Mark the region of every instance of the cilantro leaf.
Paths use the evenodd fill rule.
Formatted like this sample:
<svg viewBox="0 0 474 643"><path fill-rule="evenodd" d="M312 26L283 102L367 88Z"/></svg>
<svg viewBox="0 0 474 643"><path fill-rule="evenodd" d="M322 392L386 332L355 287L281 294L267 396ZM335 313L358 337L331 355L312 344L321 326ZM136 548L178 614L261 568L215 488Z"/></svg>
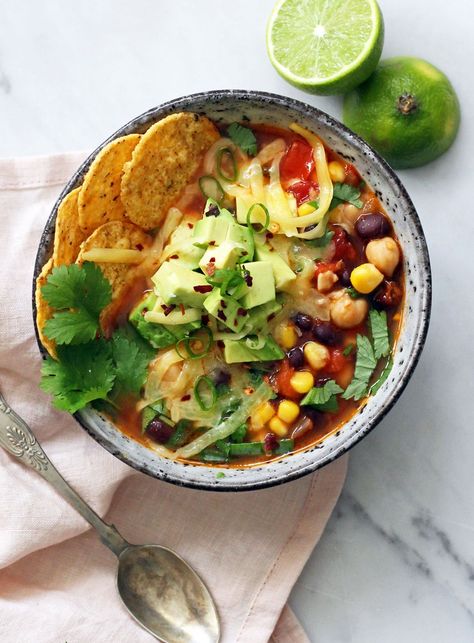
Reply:
<svg viewBox="0 0 474 643"><path fill-rule="evenodd" d="M67 266L61 266L54 268L42 290L42 294L49 305L57 311L45 326L45 333L50 339L54 339L58 345L86 343L94 338L99 329L99 316L102 310L110 303L112 296L111 285L103 275L99 267L92 263L86 262L81 266L74 264Z"/></svg>
<svg viewBox="0 0 474 643"><path fill-rule="evenodd" d="M391 357L387 361L387 362L379 376L372 386L370 390L370 395L375 395L380 388L387 379L391 370L393 366L393 361Z"/></svg>
<svg viewBox="0 0 474 643"><path fill-rule="evenodd" d="M347 202L360 209L364 205L360 198L361 191L358 188L346 183L335 183L333 186L333 198L330 205L329 210L333 209L342 203Z"/></svg>
<svg viewBox="0 0 474 643"><path fill-rule="evenodd" d="M373 343L375 358L379 359L380 357L387 356L390 351L390 346L387 319L387 315L385 311L378 311L372 308L369 313L369 320Z"/></svg>
<svg viewBox="0 0 474 643"><path fill-rule="evenodd" d="M322 237L309 240L305 240L305 243L313 247L326 247L330 242L334 236L334 232L330 230L326 230Z"/></svg>
<svg viewBox="0 0 474 643"><path fill-rule="evenodd" d="M98 320L91 316L89 312L83 309L75 311L64 311L54 313L53 317L47 320L43 331L48 338L55 340L57 344L83 344L95 338L98 328Z"/></svg>
<svg viewBox="0 0 474 643"><path fill-rule="evenodd" d="M58 362L48 357L42 367L41 388L54 396L53 404L58 409L73 413L95 400L106 399L109 392L112 388L115 378L110 348L104 340L98 340L84 345L76 346L58 346L57 350Z"/></svg>
<svg viewBox="0 0 474 643"><path fill-rule="evenodd" d="M321 387L313 387L299 403L303 406L310 406L321 411L335 411L338 409L337 398L336 399L337 394L342 393L343 389L333 380L330 380Z"/></svg>
<svg viewBox="0 0 474 643"><path fill-rule="evenodd" d="M253 131L237 123L232 123L228 128L227 133L231 140L246 153L253 156L257 155L257 141Z"/></svg>
<svg viewBox="0 0 474 643"><path fill-rule="evenodd" d="M357 353L355 370L353 378L351 382L343 394L344 399L354 398L355 400L359 400L366 395L370 378L375 368L377 363L371 343L367 337L362 335L357 335Z"/></svg>
<svg viewBox="0 0 474 643"><path fill-rule="evenodd" d="M354 344L350 343L344 348L343 353L344 356L349 356L352 352L354 350L355 346Z"/></svg>
<svg viewBox="0 0 474 643"><path fill-rule="evenodd" d="M362 297L362 295L352 286L350 286L346 288L346 290L347 294L353 299L357 299Z"/></svg>
<svg viewBox="0 0 474 643"><path fill-rule="evenodd" d="M112 355L114 363L115 383L113 395L115 397L125 393L138 393L143 385L146 378L148 365L150 360L148 352L141 349L138 343L132 341L119 330L113 336L111 341Z"/></svg>

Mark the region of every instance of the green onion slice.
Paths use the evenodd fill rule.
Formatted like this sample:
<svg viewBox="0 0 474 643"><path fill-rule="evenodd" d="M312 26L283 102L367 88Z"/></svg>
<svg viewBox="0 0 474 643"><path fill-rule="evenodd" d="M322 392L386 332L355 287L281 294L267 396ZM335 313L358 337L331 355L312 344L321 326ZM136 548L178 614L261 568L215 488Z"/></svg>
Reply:
<svg viewBox="0 0 474 643"><path fill-rule="evenodd" d="M262 203L255 203L249 208L246 219L247 225L248 227L253 229L256 232L261 232L268 229L270 222L270 217L269 212L266 206ZM262 224L259 220L252 221L252 213L257 206L262 209L265 216L265 223ZM258 228L254 226L259 226Z"/></svg>
<svg viewBox="0 0 474 643"><path fill-rule="evenodd" d="M204 326L191 332L189 336L178 341L175 346L175 350L182 359L198 359L206 356L209 352L213 344L213 335L211 330L208 326ZM198 340L202 345L202 350L198 349L197 352L193 346ZM203 340L201 336L203 332L206 336Z"/></svg>
<svg viewBox="0 0 474 643"><path fill-rule="evenodd" d="M254 335L248 336L245 340L245 345L251 350L259 350L263 348L266 342L266 337L262 335Z"/></svg>
<svg viewBox="0 0 474 643"><path fill-rule="evenodd" d="M199 186L202 193L205 198L214 200L219 204L224 198L225 194L223 189L221 185L218 180L214 177L210 175L206 175L199 178Z"/></svg>
<svg viewBox="0 0 474 643"><path fill-rule="evenodd" d="M213 408L217 400L217 393L215 385L209 377L203 375L198 377L194 386L194 396L201 410L208 411Z"/></svg>
<svg viewBox="0 0 474 643"><path fill-rule="evenodd" d="M219 149L216 155L216 167L218 176L223 180L229 182L235 182L238 176L237 163L233 151L229 148L225 147ZM231 162L225 164L228 166L230 165L232 169L231 173L227 173L224 171L223 164L227 159Z"/></svg>

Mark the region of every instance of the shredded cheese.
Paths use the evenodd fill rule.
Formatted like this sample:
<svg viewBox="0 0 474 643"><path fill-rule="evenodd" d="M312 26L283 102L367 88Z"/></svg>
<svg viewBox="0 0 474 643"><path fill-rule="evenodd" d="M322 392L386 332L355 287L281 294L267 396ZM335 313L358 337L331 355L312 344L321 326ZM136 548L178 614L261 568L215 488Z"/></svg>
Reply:
<svg viewBox="0 0 474 643"><path fill-rule="evenodd" d="M133 249L113 248L92 248L82 253L82 259L85 261L89 261L97 263L135 264L140 263L146 255L143 251Z"/></svg>

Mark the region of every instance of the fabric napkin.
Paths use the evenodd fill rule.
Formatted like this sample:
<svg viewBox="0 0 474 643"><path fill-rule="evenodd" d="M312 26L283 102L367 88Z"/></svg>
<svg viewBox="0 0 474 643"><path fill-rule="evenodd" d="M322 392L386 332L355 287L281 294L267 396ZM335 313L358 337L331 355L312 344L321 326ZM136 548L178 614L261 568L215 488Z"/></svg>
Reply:
<svg viewBox="0 0 474 643"><path fill-rule="evenodd" d="M219 607L223 643L302 643L308 640L286 602L292 587L323 530L341 490L346 470L345 457L304 479L267 490L241 493L216 493L179 488L135 472L96 444L70 416L52 409L48 399L38 388L40 359L34 336L31 308L31 283L35 253L44 223L64 183L84 158L84 153L0 161L0 225L2 244L0 259L0 389L12 407L30 424L55 466L100 515L116 525L126 539L134 543L158 543L173 548L191 564L205 580ZM64 642L71 643L142 642L154 640L132 620L121 603L115 588L116 559L100 542L84 520L69 507L44 480L0 449L0 639L3 643Z"/></svg>

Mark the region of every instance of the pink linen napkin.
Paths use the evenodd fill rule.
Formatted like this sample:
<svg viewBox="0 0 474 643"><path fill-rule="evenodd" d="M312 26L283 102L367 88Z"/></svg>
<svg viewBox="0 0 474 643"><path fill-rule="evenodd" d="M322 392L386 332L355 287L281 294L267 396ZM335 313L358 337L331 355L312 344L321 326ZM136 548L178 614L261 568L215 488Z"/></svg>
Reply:
<svg viewBox="0 0 474 643"><path fill-rule="evenodd" d="M35 253L46 218L64 183L85 156L77 154L0 161L0 228L3 242L0 257L0 389L13 408L30 424L57 468L98 513L116 525L125 538L135 543L158 543L173 548L201 573L216 600L221 618L223 643L304 643L308 639L286 603L289 593L324 528L340 492L346 472L345 457L316 473L291 483L263 491L236 494L208 492L178 488L137 473L97 445L72 418L51 408L48 398L38 389L40 358L34 337L31 307L31 282ZM44 480L0 449L0 642L5 643L37 643L63 641L70 643L142 642L154 640L131 619L115 593L115 558L100 542L84 520L69 507Z"/></svg>

